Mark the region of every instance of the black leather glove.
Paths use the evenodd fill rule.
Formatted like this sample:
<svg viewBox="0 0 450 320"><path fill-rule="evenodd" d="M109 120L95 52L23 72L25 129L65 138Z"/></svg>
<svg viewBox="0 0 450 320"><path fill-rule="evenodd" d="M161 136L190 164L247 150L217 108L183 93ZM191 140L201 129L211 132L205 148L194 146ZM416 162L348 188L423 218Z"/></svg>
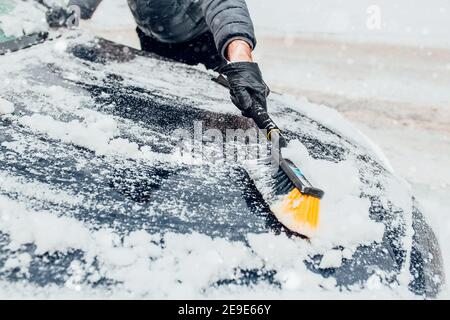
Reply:
<svg viewBox="0 0 450 320"><path fill-rule="evenodd" d="M269 94L270 90L263 80L261 72L257 63L249 62L233 62L219 69L219 72L225 75L229 83L231 99L234 104L241 110L243 115L247 117L250 117L252 107L254 106L254 103L258 104L265 110L267 110L267 105L266 98Z"/></svg>

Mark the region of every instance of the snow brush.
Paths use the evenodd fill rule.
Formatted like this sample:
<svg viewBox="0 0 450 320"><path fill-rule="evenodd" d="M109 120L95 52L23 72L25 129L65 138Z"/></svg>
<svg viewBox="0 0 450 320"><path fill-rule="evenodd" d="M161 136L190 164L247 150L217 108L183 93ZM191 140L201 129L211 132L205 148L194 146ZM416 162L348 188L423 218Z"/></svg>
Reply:
<svg viewBox="0 0 450 320"><path fill-rule="evenodd" d="M310 238L314 234L319 222L320 200L325 192L312 186L301 170L289 159L283 158L282 154L283 148L287 148L287 143L281 131L262 106L254 105L250 113L250 117L254 120L259 129L265 131L267 140L271 142L272 148L270 157L265 159L258 159L254 164L247 167L249 173L273 213L280 223L292 231ZM213 78L212 80L228 88L229 86L227 79L220 74L217 78Z"/></svg>

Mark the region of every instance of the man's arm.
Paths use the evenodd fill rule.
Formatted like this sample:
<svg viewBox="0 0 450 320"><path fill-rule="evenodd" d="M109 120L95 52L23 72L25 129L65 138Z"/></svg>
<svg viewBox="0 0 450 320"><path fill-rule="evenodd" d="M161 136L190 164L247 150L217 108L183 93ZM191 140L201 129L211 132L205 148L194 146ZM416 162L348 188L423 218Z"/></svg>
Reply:
<svg viewBox="0 0 450 320"><path fill-rule="evenodd" d="M253 25L245 0L204 0L203 5L205 19L214 37L217 48L224 58L232 62L218 70L226 76L230 86L230 94L232 102L241 110L243 115L249 117L253 117L260 112L261 108L267 110L267 103L266 98L270 91L264 81L260 70L258 64L253 62L252 55L252 51L256 45L256 41Z"/></svg>
<svg viewBox="0 0 450 320"><path fill-rule="evenodd" d="M224 58L230 61L252 61L251 51L256 47L256 40L253 25L245 0L203 0L203 10L206 22L210 29L214 37L217 48L219 52Z"/></svg>

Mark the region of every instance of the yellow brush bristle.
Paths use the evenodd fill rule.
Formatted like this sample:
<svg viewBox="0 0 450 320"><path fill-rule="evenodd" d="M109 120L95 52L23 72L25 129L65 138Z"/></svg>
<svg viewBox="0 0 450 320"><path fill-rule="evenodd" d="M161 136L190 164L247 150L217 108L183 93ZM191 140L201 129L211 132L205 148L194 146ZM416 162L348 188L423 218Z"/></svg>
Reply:
<svg viewBox="0 0 450 320"><path fill-rule="evenodd" d="M287 195L282 198L273 205L271 209L279 221L289 229L298 233L309 237L313 235L318 226L319 220L320 199L307 195L301 194L299 190L295 188Z"/></svg>

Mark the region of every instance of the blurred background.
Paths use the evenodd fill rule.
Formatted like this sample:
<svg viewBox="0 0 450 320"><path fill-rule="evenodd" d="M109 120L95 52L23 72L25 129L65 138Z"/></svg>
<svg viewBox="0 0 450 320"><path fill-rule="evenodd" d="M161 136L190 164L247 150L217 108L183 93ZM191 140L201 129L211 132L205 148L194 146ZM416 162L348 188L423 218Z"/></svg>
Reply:
<svg viewBox="0 0 450 320"><path fill-rule="evenodd" d="M303 98L338 110L382 149L397 173L409 182L440 240L448 274L450 260L450 0L314 0L280 0L276 1L246 0L255 24L258 42L254 57L260 64L266 81L273 90ZM107 39L138 48L139 44L135 31L135 23L125 0L103 0L90 20L81 22L81 27Z"/></svg>

